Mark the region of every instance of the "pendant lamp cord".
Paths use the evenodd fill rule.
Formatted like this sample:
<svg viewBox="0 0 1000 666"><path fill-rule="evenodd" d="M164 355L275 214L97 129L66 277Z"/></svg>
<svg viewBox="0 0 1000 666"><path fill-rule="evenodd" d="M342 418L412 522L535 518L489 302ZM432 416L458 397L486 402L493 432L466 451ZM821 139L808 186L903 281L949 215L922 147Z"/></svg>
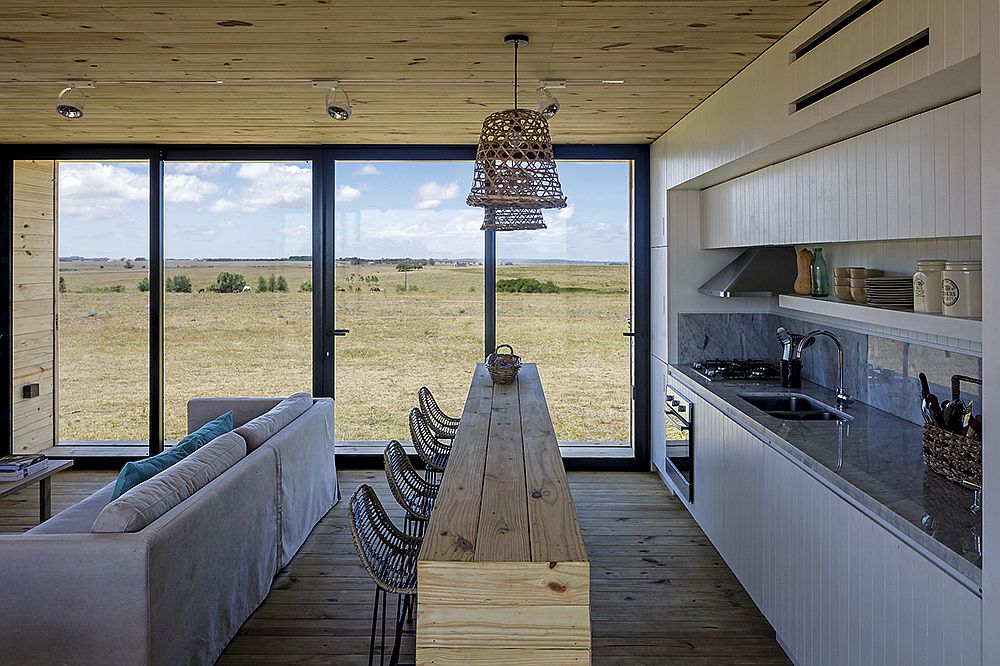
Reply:
<svg viewBox="0 0 1000 666"><path fill-rule="evenodd" d="M513 88L514 108L518 109L518 55L519 41L515 40L513 45L514 47L514 75Z"/></svg>

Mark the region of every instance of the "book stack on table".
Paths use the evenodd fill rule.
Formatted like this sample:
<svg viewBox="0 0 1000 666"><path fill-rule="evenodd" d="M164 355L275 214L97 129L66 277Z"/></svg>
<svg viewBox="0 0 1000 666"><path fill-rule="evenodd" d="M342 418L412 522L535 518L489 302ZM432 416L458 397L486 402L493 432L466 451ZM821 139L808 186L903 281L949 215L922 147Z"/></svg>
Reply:
<svg viewBox="0 0 1000 666"><path fill-rule="evenodd" d="M43 455L33 454L35 455L21 455L7 456L0 458L0 481L19 481L36 472L46 468L47 458Z"/></svg>

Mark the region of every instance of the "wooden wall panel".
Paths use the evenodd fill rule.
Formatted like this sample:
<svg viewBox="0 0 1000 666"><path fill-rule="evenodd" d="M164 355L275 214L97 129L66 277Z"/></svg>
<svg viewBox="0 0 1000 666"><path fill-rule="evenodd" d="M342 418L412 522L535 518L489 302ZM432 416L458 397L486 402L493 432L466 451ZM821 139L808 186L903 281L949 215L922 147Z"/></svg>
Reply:
<svg viewBox="0 0 1000 666"><path fill-rule="evenodd" d="M979 91L978 0L886 0L802 57L791 59L793 50L856 5L856 0L831 0L777 42L739 74L671 128L665 136L670 150L667 165L667 187L703 188L941 104ZM805 94L925 29L929 31L930 46L801 110L793 111L789 105Z"/></svg>
<svg viewBox="0 0 1000 666"><path fill-rule="evenodd" d="M702 245L706 248L964 236L981 235L979 125L979 95L973 96L751 173L702 191Z"/></svg>
<svg viewBox="0 0 1000 666"><path fill-rule="evenodd" d="M55 163L51 161L14 161L13 332L13 385L12 412L13 448L15 453L40 451L53 445L55 434L55 396L54 375L55 353L55 285L56 281L55 212ZM39 383L39 396L29 399L22 398L22 387L30 383Z"/></svg>

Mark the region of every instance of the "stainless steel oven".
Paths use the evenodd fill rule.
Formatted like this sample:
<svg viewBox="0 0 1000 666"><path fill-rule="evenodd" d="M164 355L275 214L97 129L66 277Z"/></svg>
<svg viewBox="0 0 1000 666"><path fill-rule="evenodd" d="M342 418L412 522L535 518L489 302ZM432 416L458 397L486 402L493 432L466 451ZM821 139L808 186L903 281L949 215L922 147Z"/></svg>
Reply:
<svg viewBox="0 0 1000 666"><path fill-rule="evenodd" d="M686 493L688 502L694 503L694 470L693 405L677 387L666 384L664 411L666 423L666 472L680 493Z"/></svg>

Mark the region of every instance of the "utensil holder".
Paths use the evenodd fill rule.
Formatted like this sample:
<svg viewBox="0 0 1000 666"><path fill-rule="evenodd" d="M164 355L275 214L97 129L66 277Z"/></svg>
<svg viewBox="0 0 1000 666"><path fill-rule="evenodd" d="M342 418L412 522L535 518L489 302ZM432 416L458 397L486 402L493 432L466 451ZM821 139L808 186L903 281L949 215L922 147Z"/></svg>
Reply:
<svg viewBox="0 0 1000 666"><path fill-rule="evenodd" d="M923 459L928 468L932 471L966 487L982 488L982 440L947 430L929 422L923 428ZM962 375L953 375L952 380L952 400L961 400L961 383L965 382L982 386L982 380Z"/></svg>

